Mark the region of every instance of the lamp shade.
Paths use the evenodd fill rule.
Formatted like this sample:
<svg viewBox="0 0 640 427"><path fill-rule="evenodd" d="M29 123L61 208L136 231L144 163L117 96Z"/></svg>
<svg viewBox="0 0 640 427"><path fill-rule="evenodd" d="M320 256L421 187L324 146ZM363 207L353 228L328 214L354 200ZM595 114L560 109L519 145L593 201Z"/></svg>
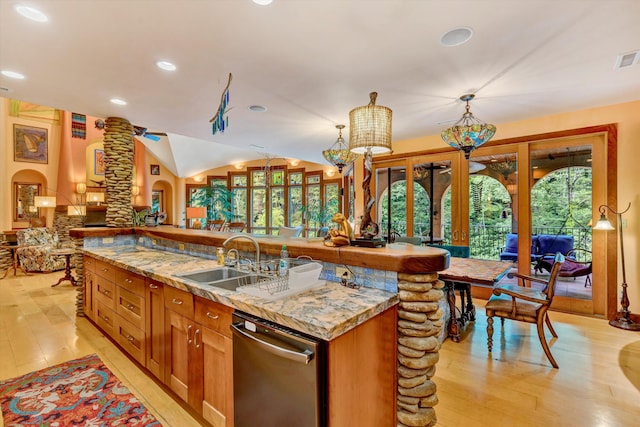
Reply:
<svg viewBox="0 0 640 427"><path fill-rule="evenodd" d="M139 187L134 185L133 187L132 185L131 192L132 196L138 196L139 194Z"/></svg>
<svg viewBox="0 0 640 427"><path fill-rule="evenodd" d="M201 218L205 218L207 215L207 211L206 207L187 207L186 210L186 216L188 219Z"/></svg>
<svg viewBox="0 0 640 427"><path fill-rule="evenodd" d="M338 168L339 172L341 173L343 168L353 162L357 158L357 154L351 151L348 147L342 135L342 129L346 126L342 125L336 125L336 128L339 129L339 135L337 140L329 149L322 152L326 160Z"/></svg>
<svg viewBox="0 0 640 427"><path fill-rule="evenodd" d="M466 110L461 119L453 126L442 131L441 138L449 145L464 152L465 158L469 159L471 151L488 142L494 135L496 131L496 127L491 124L487 124L474 117L470 110L469 103L475 96L473 93L459 97L462 101L466 102Z"/></svg>
<svg viewBox="0 0 640 427"><path fill-rule="evenodd" d="M82 205L69 205L67 208L67 215L70 216L86 216L86 206Z"/></svg>
<svg viewBox="0 0 640 427"><path fill-rule="evenodd" d="M87 201L90 202L104 202L105 199L104 194L106 193L98 192L88 192L87 195Z"/></svg>
<svg viewBox="0 0 640 427"><path fill-rule="evenodd" d="M35 196L34 199L34 205L37 207L45 208L50 207L55 207L56 205L56 197L54 196Z"/></svg>
<svg viewBox="0 0 640 427"><path fill-rule="evenodd" d="M392 148L391 142L392 120L392 110L384 106L379 106L375 104L377 96L377 92L370 92L370 103L365 106L357 107L351 110L349 114L350 124L350 130L349 149L355 153L362 154L370 150L373 154L390 152Z"/></svg>
<svg viewBox="0 0 640 427"><path fill-rule="evenodd" d="M86 192L86 184L84 183L77 183L76 186L76 192L79 194L85 194Z"/></svg>
<svg viewBox="0 0 640 427"><path fill-rule="evenodd" d="M593 229L598 230L613 230L615 229L611 223L602 212L601 216L593 228Z"/></svg>

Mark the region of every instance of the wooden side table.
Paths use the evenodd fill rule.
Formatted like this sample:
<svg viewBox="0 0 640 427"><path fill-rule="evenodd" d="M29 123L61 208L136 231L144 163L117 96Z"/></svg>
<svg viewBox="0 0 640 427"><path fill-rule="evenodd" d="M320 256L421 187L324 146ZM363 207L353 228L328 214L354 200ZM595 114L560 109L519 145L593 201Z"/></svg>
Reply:
<svg viewBox="0 0 640 427"><path fill-rule="evenodd" d="M10 245L4 246L3 244L2 249L7 249L11 251L13 260L13 268L10 267L6 269L3 275L0 279L4 279L7 275L10 270L13 269L13 275L16 276L19 269L24 274L28 276L32 274L27 273L24 269L19 263L17 253L17 249L24 247L24 245Z"/></svg>
<svg viewBox="0 0 640 427"><path fill-rule="evenodd" d="M63 248L59 249L55 249L51 250L51 254L57 256L65 256L65 273L64 277L60 278L57 283L53 284L52 287L56 287L64 281L67 280L71 282L73 286L77 286L77 282L75 278L71 274L70 258L76 253L75 249L68 249Z"/></svg>

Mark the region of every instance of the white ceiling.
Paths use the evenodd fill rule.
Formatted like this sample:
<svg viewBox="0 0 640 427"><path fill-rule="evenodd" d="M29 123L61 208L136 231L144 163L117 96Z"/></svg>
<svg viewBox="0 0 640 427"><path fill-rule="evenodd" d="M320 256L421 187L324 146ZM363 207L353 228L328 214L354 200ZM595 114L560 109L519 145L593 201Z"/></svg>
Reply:
<svg viewBox="0 0 640 427"><path fill-rule="evenodd" d="M332 145L337 136L336 124L347 124L344 134L348 138L348 113L352 108L369 103L369 92L378 91L378 103L393 109L393 141L435 134L460 117L465 107L458 97L466 93L477 93L470 110L479 118L497 125L506 122L640 99L640 65L614 70L618 54L640 49L640 0L276 0L269 6L258 6L250 0L24 0L25 4L39 8L50 18L45 24L30 21L14 12L18 0L0 0L0 69L22 72L27 78L19 81L0 75L0 95L98 117L118 116L129 119L134 124L170 134L159 142L144 141L148 148L174 173L183 178L217 166L264 157L264 153L326 164L320 152ZM224 134L212 135L209 119L215 114L230 71L233 75L230 91L229 127ZM463 46L445 47L438 42L446 31L459 26L472 27L475 36ZM154 66L159 59L176 63L178 70L171 74ZM256 113L247 109L254 103L268 107L265 113ZM114 96L129 101L125 107L109 103Z"/></svg>

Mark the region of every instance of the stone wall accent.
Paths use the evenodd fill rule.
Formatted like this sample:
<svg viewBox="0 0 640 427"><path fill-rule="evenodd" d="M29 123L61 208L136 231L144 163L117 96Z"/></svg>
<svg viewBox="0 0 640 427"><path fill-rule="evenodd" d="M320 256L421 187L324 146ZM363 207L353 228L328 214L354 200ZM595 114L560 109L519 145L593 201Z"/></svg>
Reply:
<svg viewBox="0 0 640 427"><path fill-rule="evenodd" d="M400 301L398 308L398 364L397 427L433 427L437 422L434 406L439 402L436 393L436 384L432 381L439 358L439 351L441 344L439 337L444 325L443 311L441 305L445 298L444 283L438 279L437 273L421 274L410 274L398 273L398 292Z"/></svg>
<svg viewBox="0 0 640 427"><path fill-rule="evenodd" d="M106 202L107 206L106 217L106 224L110 227L128 227L133 226L132 211L132 196L131 191L133 179L134 152L133 133L133 127L129 121L121 118L110 117L105 120L104 146L105 158Z"/></svg>
<svg viewBox="0 0 640 427"><path fill-rule="evenodd" d="M84 268L84 262L83 257L82 250L84 246L84 238L71 238L76 250L76 255L74 256L76 259L76 287L76 315L79 317L86 317L83 309L84 293L85 286L84 285L84 276L83 272Z"/></svg>
<svg viewBox="0 0 640 427"><path fill-rule="evenodd" d="M8 248L8 244L5 242L0 242L0 273L4 275L6 270L13 267L13 261L12 252Z"/></svg>

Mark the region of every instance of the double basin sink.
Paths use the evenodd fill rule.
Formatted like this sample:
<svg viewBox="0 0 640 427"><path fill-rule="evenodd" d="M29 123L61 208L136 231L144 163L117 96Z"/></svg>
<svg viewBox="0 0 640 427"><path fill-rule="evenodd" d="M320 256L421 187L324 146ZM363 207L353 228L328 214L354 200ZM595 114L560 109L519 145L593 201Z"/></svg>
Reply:
<svg viewBox="0 0 640 427"><path fill-rule="evenodd" d="M219 268L176 274L177 277L203 285L212 286L232 291L236 291L238 287L256 283L261 280L263 280L266 276L250 272L228 267L221 267Z"/></svg>

